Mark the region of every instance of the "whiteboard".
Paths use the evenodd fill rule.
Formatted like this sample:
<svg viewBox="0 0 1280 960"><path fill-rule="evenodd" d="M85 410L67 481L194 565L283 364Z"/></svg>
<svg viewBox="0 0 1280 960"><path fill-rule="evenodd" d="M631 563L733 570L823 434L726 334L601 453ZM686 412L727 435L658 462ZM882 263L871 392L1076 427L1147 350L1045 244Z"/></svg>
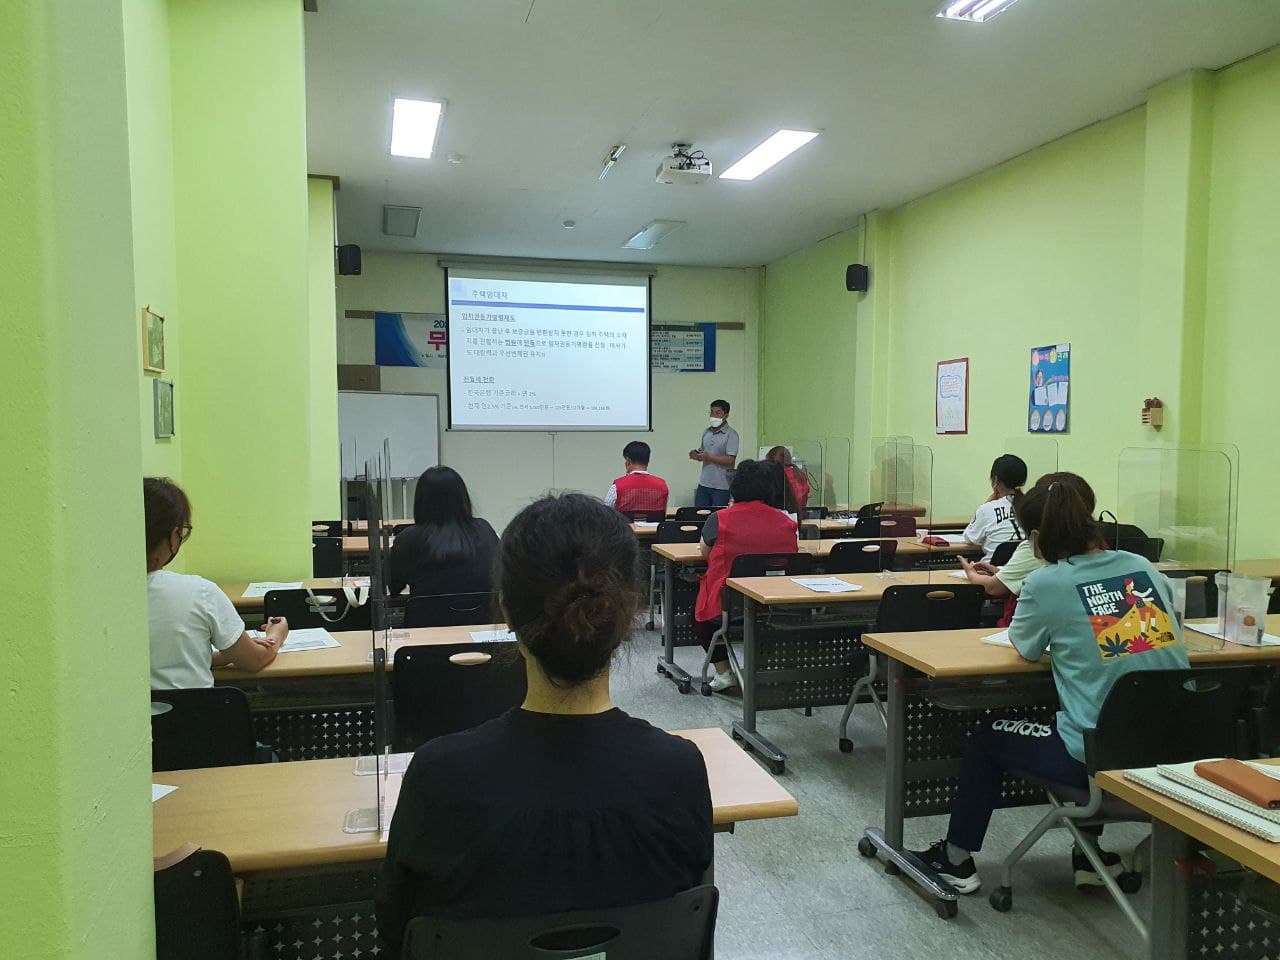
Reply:
<svg viewBox="0 0 1280 960"><path fill-rule="evenodd" d="M399 478L416 477L428 468L439 465L439 396L432 394L401 394L370 392L340 391L338 395L338 415L343 480L365 475L365 464L383 454L384 439L390 442L390 476Z"/></svg>

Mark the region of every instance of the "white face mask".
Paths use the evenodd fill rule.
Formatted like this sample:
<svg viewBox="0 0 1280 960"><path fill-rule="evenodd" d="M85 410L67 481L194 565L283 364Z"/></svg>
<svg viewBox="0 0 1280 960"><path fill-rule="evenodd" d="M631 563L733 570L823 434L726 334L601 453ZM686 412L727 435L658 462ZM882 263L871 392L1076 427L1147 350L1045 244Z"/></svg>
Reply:
<svg viewBox="0 0 1280 960"><path fill-rule="evenodd" d="M711 417L709 421L711 428L716 429L720 428L724 422L723 418L715 417Z"/></svg>

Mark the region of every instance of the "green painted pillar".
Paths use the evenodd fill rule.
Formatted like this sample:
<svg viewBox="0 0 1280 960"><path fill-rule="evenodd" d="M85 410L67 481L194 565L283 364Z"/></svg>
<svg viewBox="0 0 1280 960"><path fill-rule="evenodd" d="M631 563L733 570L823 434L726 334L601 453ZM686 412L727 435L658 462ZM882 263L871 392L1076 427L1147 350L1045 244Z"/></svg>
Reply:
<svg viewBox="0 0 1280 960"><path fill-rule="evenodd" d="M6 455L0 486L6 508L0 596L0 731L0 952L7 958L145 958L153 955L148 681L138 388L140 369L134 300L122 0L47 0L5 5L0 45L0 258L0 321L8 346L0 362L0 443Z"/></svg>
<svg viewBox="0 0 1280 960"><path fill-rule="evenodd" d="M308 180L308 252L310 352L311 474L311 519L338 519L341 515L339 440L336 415L337 403L337 335L334 240L334 190L332 180L313 178Z"/></svg>
<svg viewBox="0 0 1280 960"><path fill-rule="evenodd" d="M183 360L181 381L176 386L182 408L182 482L193 501L193 536L184 550L187 570L214 579L293 579L309 575L311 567L312 450L313 419L336 415L336 411L312 411L308 256L308 230L302 6L295 0L171 0L169 8L174 142L175 229Z"/></svg>

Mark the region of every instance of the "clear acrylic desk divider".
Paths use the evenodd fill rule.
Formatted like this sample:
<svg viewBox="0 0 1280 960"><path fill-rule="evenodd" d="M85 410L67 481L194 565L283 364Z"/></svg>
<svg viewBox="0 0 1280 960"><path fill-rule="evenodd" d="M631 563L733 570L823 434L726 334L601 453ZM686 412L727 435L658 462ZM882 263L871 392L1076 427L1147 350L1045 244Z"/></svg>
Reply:
<svg viewBox="0 0 1280 960"><path fill-rule="evenodd" d="M827 507L829 514L846 514L852 509L851 488L852 440L848 437L834 436L824 439L824 462L825 470L822 486L822 499L819 505Z"/></svg>
<svg viewBox="0 0 1280 960"><path fill-rule="evenodd" d="M1004 438L1000 452L1019 456L1027 464L1027 480L1023 490L1030 490L1039 478L1047 474L1060 472L1060 450L1057 438L1051 435L1027 433ZM972 510L972 504L961 509Z"/></svg>

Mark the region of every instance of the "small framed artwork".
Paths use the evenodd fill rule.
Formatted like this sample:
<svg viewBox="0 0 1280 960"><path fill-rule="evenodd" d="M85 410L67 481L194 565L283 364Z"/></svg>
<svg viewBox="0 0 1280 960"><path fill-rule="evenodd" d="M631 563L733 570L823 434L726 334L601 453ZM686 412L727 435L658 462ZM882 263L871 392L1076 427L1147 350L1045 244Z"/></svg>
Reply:
<svg viewBox="0 0 1280 960"><path fill-rule="evenodd" d="M142 347L144 372L162 374L165 369L164 317L151 311L148 306L142 309Z"/></svg>
<svg viewBox="0 0 1280 960"><path fill-rule="evenodd" d="M154 436L158 439L172 438L175 434L174 421L174 382L156 378L153 382L153 400Z"/></svg>

